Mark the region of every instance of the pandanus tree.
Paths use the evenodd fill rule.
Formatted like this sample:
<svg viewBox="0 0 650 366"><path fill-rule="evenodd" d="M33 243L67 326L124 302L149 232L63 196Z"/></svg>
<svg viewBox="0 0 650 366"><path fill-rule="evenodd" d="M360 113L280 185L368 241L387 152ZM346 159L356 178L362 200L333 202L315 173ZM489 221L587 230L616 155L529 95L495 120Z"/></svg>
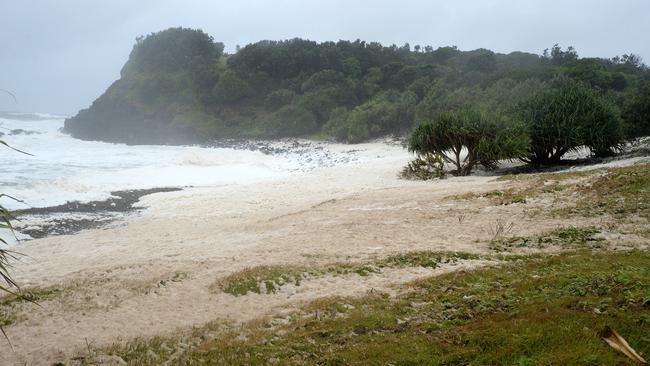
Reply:
<svg viewBox="0 0 650 366"><path fill-rule="evenodd" d="M0 237L0 292L6 292L16 294L10 289L13 287L18 288L17 283L14 281L9 272L11 261L17 259L18 253L15 252L6 248L8 244L6 240ZM10 210L3 206L1 200L7 199L22 202L17 199L8 195L0 193L0 231L7 231L13 235L14 235L12 223L11 222L14 218ZM21 151L10 146L4 141L0 140L0 144L11 149L24 154L28 154L28 153Z"/></svg>
<svg viewBox="0 0 650 366"><path fill-rule="evenodd" d="M414 129L408 141L408 150L419 155L432 154L439 156L447 163L455 166L454 175L468 175L477 164L492 168L496 166L500 160L516 158L527 151L529 140L523 125L501 113L481 108L465 108L457 111L441 113L434 121L422 123Z"/></svg>
<svg viewBox="0 0 650 366"><path fill-rule="evenodd" d="M14 281L9 272L11 261L16 259L17 253L6 248L9 244L0 236L0 292L6 292L16 294L10 289L14 287L17 288L17 283ZM9 199L19 201L15 198L5 194L0 193L0 231L9 231L13 236L13 228L11 222L14 218L11 212L1 204L3 199ZM12 147L4 141L0 139L0 145L24 154L30 155L30 154ZM12 97L15 101L16 97L10 92L1 88L0 91Z"/></svg>

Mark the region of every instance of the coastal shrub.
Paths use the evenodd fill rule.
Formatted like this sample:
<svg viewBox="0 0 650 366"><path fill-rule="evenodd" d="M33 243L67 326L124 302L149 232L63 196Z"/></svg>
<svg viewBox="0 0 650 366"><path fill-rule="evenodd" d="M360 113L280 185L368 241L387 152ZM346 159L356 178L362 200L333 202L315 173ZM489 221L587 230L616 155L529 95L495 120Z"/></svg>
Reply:
<svg viewBox="0 0 650 366"><path fill-rule="evenodd" d="M401 178L413 180L429 180L444 177L445 173L444 166L444 159L438 154L427 153L417 157L406 165L399 174Z"/></svg>
<svg viewBox="0 0 650 366"><path fill-rule="evenodd" d="M221 103L235 102L251 94L252 90L251 86L235 72L231 70L227 70L222 74L220 75L216 84L213 89L213 94L217 99Z"/></svg>
<svg viewBox="0 0 650 366"><path fill-rule="evenodd" d="M266 129L267 134L274 137L283 136L299 136L315 132L318 127L314 115L309 111L296 105L290 104L279 109L267 118Z"/></svg>
<svg viewBox="0 0 650 366"><path fill-rule="evenodd" d="M279 89L268 94L266 98L264 103L267 110L271 111L275 111L284 106L292 102L293 98L295 97L295 93L293 91L286 89Z"/></svg>
<svg viewBox="0 0 650 366"><path fill-rule="evenodd" d="M346 141L348 137L349 127L347 121L349 115L349 111L344 107L334 108L330 114L329 120L327 122L323 127L323 131L326 135L334 137L337 141Z"/></svg>
<svg viewBox="0 0 650 366"><path fill-rule="evenodd" d="M421 155L429 153L438 155L447 163L453 164L455 168L454 175L468 175L477 164L492 168L496 166L500 160L517 158L521 154L527 151L529 142L524 126L501 113L484 109L472 108L467 108L457 111L443 113L432 122L425 122L415 128L408 141L408 151Z"/></svg>
<svg viewBox="0 0 650 366"><path fill-rule="evenodd" d="M393 90L381 93L369 101L346 113L341 109L333 109L329 119L323 128L324 132L330 134L339 140L350 143L356 143L370 138L377 137L391 133L399 133L409 129L413 125L414 113L417 102L417 95L409 91L402 93Z"/></svg>
<svg viewBox="0 0 650 366"><path fill-rule="evenodd" d="M333 110L339 106L344 106L348 104L354 104L355 97L353 93L348 89L340 87L331 87L327 88L307 91L296 99L296 104L312 113L315 117L320 125L325 123Z"/></svg>
<svg viewBox="0 0 650 366"><path fill-rule="evenodd" d="M574 151L583 146L587 148L596 156L605 156L613 154L619 147L623 138L620 118L614 107L599 96L592 90L578 83L565 80L559 82L559 85L545 90L522 102L517 107L518 115L526 125L531 139L529 151L520 158L524 161L535 164L557 164L566 153Z"/></svg>
<svg viewBox="0 0 650 366"><path fill-rule="evenodd" d="M650 77L647 77L645 80L641 81L634 91L627 96L625 105L623 109L623 113L625 134L627 138L633 138L650 135Z"/></svg>

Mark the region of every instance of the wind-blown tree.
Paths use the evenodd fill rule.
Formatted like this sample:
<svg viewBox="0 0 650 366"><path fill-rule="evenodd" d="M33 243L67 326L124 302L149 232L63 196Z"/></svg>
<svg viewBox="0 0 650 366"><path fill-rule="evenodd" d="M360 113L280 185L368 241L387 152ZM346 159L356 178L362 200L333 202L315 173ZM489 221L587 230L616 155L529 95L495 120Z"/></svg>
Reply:
<svg viewBox="0 0 650 366"><path fill-rule="evenodd" d="M9 270L12 260L16 259L16 253L8 249L0 247L0 278L5 285L0 285L0 292L15 293L9 289L12 287L17 287L16 283L10 275ZM14 232L10 221L14 218L10 211L0 204L0 230ZM2 238L0 238L0 245L7 245L8 243ZM3 194L0 194L0 198L11 198Z"/></svg>
<svg viewBox="0 0 650 366"><path fill-rule="evenodd" d="M487 167L495 167L501 159L515 159L527 151L529 140L523 125L501 113L479 108L466 108L458 111L443 113L432 122L422 123L414 129L408 141L408 150L419 155L433 154L439 156L446 162L455 166L454 175L468 175L478 163Z"/></svg>
<svg viewBox="0 0 650 366"><path fill-rule="evenodd" d="M0 278L5 285L0 285L0 291L5 292L14 293L8 288L17 287L17 285L10 275L8 270L10 265L10 261L15 258L15 253L1 246L7 245L7 242L0 236ZM3 206L0 201L0 231L9 231L13 233L11 221L14 218L10 211ZM13 98L14 101L17 101L16 96L9 91L0 88L0 92L5 93ZM0 144L11 149L21 152L21 151L11 147L7 143L0 139ZM0 193L0 199L6 198L15 199L12 197ZM0 326L0 331L4 332Z"/></svg>
<svg viewBox="0 0 650 366"><path fill-rule="evenodd" d="M541 92L521 103L517 108L518 115L527 127L531 140L531 144L527 153L521 156L521 160L529 163L546 165L559 163L565 154L578 149L583 146L589 149L596 156L605 156L613 154L620 146L623 139L621 120L616 109L594 91L579 83L569 80L557 80L555 86Z"/></svg>
<svg viewBox="0 0 650 366"><path fill-rule="evenodd" d="M15 260L17 257L17 253L2 247L9 244L0 236L0 282L4 283L5 285L0 284L0 292L7 292L12 294L16 293L10 289L13 287L18 287L17 283L14 281L9 272L10 265L11 260ZM0 231L9 231L13 236L13 227L11 222L14 218L13 214L0 203ZM10 146L4 141L0 140L0 145L4 145L4 146L21 153L28 154L28 153L18 150ZM16 198L0 193L0 199L10 199L18 202ZM0 331L2 331L1 326Z"/></svg>

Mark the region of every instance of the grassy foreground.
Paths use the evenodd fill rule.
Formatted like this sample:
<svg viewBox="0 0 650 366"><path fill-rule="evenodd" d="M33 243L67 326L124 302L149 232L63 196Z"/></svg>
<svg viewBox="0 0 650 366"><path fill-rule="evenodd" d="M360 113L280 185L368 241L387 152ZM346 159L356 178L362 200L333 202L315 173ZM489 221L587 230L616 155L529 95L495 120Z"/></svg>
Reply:
<svg viewBox="0 0 650 366"><path fill-rule="evenodd" d="M284 323L268 321L250 323L221 333L217 324L197 329L183 340L160 338L139 341L105 350L107 354L117 355L130 364L157 364L171 360L173 364L227 364L231 365L292 364L352 365L371 364L393 365L438 364L507 364L511 365L564 364L612 365L634 363L609 348L599 334L607 325L616 330L645 358L650 354L650 251L608 252L593 253L585 250L548 257L537 256L515 259L500 267L449 274L416 282L410 291L396 299L376 293L355 299L334 298L316 301ZM216 337L205 335L219 333Z"/></svg>

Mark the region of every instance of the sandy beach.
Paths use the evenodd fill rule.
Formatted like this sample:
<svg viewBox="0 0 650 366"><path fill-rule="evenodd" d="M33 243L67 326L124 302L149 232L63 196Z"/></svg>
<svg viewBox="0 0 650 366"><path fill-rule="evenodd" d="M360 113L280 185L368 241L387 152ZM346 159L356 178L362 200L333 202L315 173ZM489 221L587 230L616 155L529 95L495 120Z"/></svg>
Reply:
<svg viewBox="0 0 650 366"><path fill-rule="evenodd" d="M358 263L396 253L423 250L486 253L495 221L501 219L516 222L517 235L530 235L571 223L565 219L537 218L529 212L552 204L543 201L497 206L489 205L480 200L460 200L452 198L465 194L478 194L512 185L488 176L453 177L433 182L417 182L398 179L397 172L411 158L402 147L378 143L355 145L368 162L315 170L276 181L218 188L205 188L155 194L143 197L139 203L147 209L116 223L110 228L84 231L75 235L53 237L25 242L15 248L26 256L14 268L16 280L25 288L56 288L58 296L35 305L25 304L18 322L5 328L14 348L0 341L0 364L48 364L62 362L90 347L99 347L143 337L171 334L214 321L235 324L265 316L286 313L306 302L320 297L361 295L371 291L399 292L400 285L418 278L454 270L492 264L488 261L467 261L435 269L417 268L388 269L366 276L327 275L305 281L298 286L285 286L275 294L253 294L237 297L215 289L214 282L237 271L261 265L296 265L316 267L334 263ZM336 145L332 149L350 149L350 146Z"/></svg>

